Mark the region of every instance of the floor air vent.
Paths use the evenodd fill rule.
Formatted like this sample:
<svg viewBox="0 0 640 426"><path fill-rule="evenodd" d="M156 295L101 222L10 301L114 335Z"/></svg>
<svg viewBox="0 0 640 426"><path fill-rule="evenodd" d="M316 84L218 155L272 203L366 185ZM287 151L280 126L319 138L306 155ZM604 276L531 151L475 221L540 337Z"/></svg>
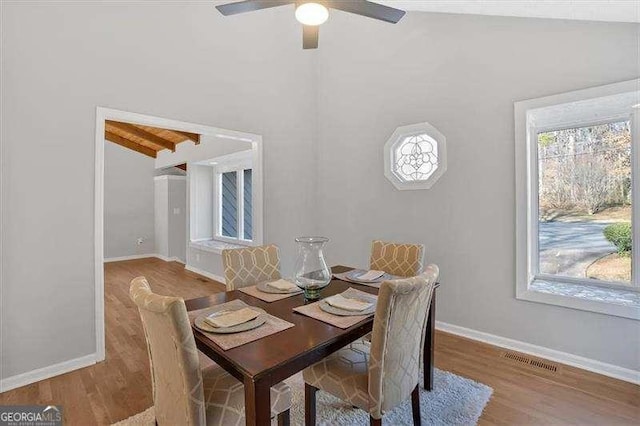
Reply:
<svg viewBox="0 0 640 426"><path fill-rule="evenodd" d="M526 356L517 353L509 352L503 352L502 357L509 359L535 367L544 369L549 371L556 372L557 370L557 366L540 360L532 359Z"/></svg>

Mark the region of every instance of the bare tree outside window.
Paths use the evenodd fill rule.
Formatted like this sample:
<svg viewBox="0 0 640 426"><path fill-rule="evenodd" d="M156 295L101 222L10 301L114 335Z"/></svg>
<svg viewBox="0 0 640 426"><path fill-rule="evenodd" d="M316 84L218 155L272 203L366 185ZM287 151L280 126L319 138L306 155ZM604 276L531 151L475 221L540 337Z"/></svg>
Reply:
<svg viewBox="0 0 640 426"><path fill-rule="evenodd" d="M631 262L630 253L619 248L619 236L630 246L631 229L631 135L629 120L604 124L538 133L539 239L540 271L544 273L579 278L590 278L627 283L631 281ZM625 240L627 227L629 241ZM614 223L616 232L612 231Z"/></svg>

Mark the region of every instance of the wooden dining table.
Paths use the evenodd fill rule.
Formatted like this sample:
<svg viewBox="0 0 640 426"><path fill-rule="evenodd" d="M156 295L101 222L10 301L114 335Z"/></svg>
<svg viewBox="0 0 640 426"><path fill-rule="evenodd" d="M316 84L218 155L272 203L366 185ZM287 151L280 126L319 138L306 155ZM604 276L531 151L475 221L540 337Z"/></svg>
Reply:
<svg viewBox="0 0 640 426"><path fill-rule="evenodd" d="M373 316L368 317L350 328L342 329L293 311L293 309L306 303L302 294L269 303L239 291L235 290L185 301L188 311L198 310L237 299L241 300L250 305L261 308L272 315L294 324L294 326L285 330L228 350L224 350L216 344L204 333L192 325L195 340L198 349L244 384L246 421L247 425L267 425L270 421L270 387L286 379L371 332L373 323ZM435 326L435 290L432 297L424 343L424 386L428 391L433 389L433 370ZM351 287L377 295L378 288L333 279L329 285L322 290L322 297L338 294ZM334 274L348 271L354 268L342 266L336 266L331 269Z"/></svg>

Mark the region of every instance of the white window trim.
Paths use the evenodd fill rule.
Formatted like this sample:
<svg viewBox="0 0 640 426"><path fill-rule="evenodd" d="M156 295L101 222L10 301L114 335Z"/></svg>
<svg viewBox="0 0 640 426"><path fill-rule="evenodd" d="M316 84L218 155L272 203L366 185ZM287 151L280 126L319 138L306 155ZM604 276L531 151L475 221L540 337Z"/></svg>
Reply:
<svg viewBox="0 0 640 426"><path fill-rule="evenodd" d="M537 132L546 130L528 124L528 111L549 106L631 92L640 90L640 79L619 83L514 103L516 177L515 181L516 213L516 299L549 304L640 320L640 306L630 306L557 294L534 291L528 287L536 279L593 285L601 284L597 280L561 278L536 274L538 258L531 253L537 253L537 226L538 216L532 212L537 212L537 163L530 158L537 158ZM637 145L640 138L640 111L634 109L632 120L632 197L636 204L640 197L640 184L637 184L640 171L640 150ZM640 209L635 208L633 212L633 250L636 254L633 259L632 286L606 285L614 293L617 286L625 291L638 290L640 265ZM593 120L586 122L579 122L566 123L567 127L581 126L595 124ZM629 115L602 118L601 122L623 119L629 119ZM562 126L553 126L557 129Z"/></svg>
<svg viewBox="0 0 640 426"><path fill-rule="evenodd" d="M446 171L447 167L447 158L446 139L444 135L428 122L421 123L398 127L387 141L384 147L384 173L388 180L399 190L413 190L428 189L432 187ZM426 134L437 142L438 167L427 179L416 181L408 181L401 178L395 170L395 150L398 144L402 142L407 137Z"/></svg>
<svg viewBox="0 0 640 426"><path fill-rule="evenodd" d="M221 241L209 239L202 239L198 240L193 240L189 243L189 247L197 250L209 252L217 254L222 254L222 251L226 249L233 249L246 247L245 245L241 245L236 243L228 243Z"/></svg>
<svg viewBox="0 0 640 426"><path fill-rule="evenodd" d="M214 159L217 164L213 167L214 178L214 204L215 208L213 220L213 239L222 242L247 246L256 246L262 244L256 241L255 227L255 223L252 224L253 240L247 240L243 238L244 234L244 173L238 173L248 169L253 169L251 156L251 152L238 152ZM229 237L222 235L222 230L221 217L222 213L221 192L222 185L221 174L228 172L237 172L237 178L236 186L237 192L237 199L239 200L237 220L238 220L238 238ZM255 178L252 183L252 205L256 206L257 200L255 188L256 183ZM252 217L256 214L255 206Z"/></svg>

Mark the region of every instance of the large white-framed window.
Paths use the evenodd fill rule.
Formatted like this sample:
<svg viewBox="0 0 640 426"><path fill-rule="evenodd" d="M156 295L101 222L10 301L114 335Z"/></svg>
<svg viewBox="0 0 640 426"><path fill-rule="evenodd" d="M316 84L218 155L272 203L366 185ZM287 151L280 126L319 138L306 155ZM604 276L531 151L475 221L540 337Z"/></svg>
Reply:
<svg viewBox="0 0 640 426"><path fill-rule="evenodd" d="M245 245L253 245L254 241L253 218L254 214L253 207L253 169L251 156L245 153L240 153L216 159L213 169L214 177L214 213L213 218L214 240Z"/></svg>
<svg viewBox="0 0 640 426"><path fill-rule="evenodd" d="M516 155L516 297L523 300L546 303L631 318L640 319L640 209L638 202L640 198L640 157L638 146L640 142L640 81L626 82L515 103Z"/></svg>

